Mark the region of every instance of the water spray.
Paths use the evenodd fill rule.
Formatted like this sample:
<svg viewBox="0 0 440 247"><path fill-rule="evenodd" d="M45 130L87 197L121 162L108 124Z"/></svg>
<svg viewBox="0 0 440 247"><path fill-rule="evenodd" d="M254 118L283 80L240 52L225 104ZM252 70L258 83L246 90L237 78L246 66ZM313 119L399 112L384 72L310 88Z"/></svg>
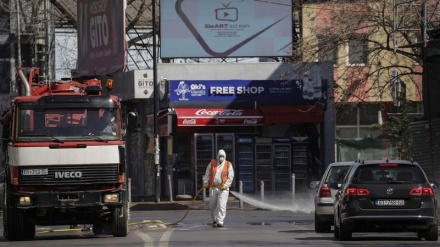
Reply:
<svg viewBox="0 0 440 247"><path fill-rule="evenodd" d="M275 211L289 211L297 213L300 212L309 214L314 211L313 198L310 196L305 196L301 198L297 195L293 200L291 193L285 194L267 195L263 198L258 198L257 196L238 193L234 191L230 191L232 195L236 197L240 200L259 208L264 209Z"/></svg>

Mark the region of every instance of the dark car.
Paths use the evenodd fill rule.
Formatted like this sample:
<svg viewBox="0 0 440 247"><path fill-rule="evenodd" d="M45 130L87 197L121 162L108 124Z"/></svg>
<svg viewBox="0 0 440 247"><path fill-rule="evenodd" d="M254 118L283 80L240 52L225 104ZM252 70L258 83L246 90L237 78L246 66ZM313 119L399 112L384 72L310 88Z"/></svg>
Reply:
<svg viewBox="0 0 440 247"><path fill-rule="evenodd" d="M439 186L437 182L430 183L421 167L415 162L400 160L372 160L363 162L356 162L351 167L341 186L333 185L339 189L335 196L334 211L334 235L336 239L345 240L351 240L353 232L399 232L403 231L416 232L418 237L430 241L438 241L437 200L433 189Z"/></svg>
<svg viewBox="0 0 440 247"><path fill-rule="evenodd" d="M315 214L315 231L318 233L325 232L329 232L334 222L334 209L333 207L335 195L338 190L330 188L331 183L335 183L340 184L345 176L350 166L355 162L351 162L337 162L329 164L326 169L322 177L321 181L313 181L310 183L310 187L318 189L316 194L314 198Z"/></svg>

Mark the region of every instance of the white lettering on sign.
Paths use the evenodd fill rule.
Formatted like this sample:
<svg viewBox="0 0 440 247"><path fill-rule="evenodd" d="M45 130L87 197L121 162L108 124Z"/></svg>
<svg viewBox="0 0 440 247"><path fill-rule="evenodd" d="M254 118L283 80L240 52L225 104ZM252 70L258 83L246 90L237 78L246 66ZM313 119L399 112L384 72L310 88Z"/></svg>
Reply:
<svg viewBox="0 0 440 247"><path fill-rule="evenodd" d="M235 94L235 88L233 87L211 87L210 90L210 94L220 94L218 95L227 94Z"/></svg>
<svg viewBox="0 0 440 247"><path fill-rule="evenodd" d="M238 88L232 87L211 87L210 90L210 94L213 95L222 95L241 94L262 94L260 93L264 92L264 87L258 87L252 86L254 87L236 87Z"/></svg>
<svg viewBox="0 0 440 247"><path fill-rule="evenodd" d="M55 172L55 178L61 179L74 178L78 178L82 177L82 173L79 171L74 171L70 172L66 171L67 172Z"/></svg>
<svg viewBox="0 0 440 247"><path fill-rule="evenodd" d="M192 89L190 90L203 90L201 89L205 90L206 88L207 87L203 84L191 84L190 88Z"/></svg>
<svg viewBox="0 0 440 247"><path fill-rule="evenodd" d="M196 123L196 119L184 119L183 121L183 125L195 125Z"/></svg>
<svg viewBox="0 0 440 247"><path fill-rule="evenodd" d="M196 110L196 115L199 116L242 116L243 114L243 110L228 109L220 110L213 110L201 109L197 111Z"/></svg>
<svg viewBox="0 0 440 247"><path fill-rule="evenodd" d="M90 38L91 44L93 48L104 46L107 46L109 42L109 31L108 20L106 15L100 15L96 16L92 16L90 19Z"/></svg>
<svg viewBox="0 0 440 247"><path fill-rule="evenodd" d="M257 124L257 119L245 119L244 122L244 124L250 125L255 124Z"/></svg>
<svg viewBox="0 0 440 247"><path fill-rule="evenodd" d="M260 94L264 91L264 87L237 87L237 94Z"/></svg>

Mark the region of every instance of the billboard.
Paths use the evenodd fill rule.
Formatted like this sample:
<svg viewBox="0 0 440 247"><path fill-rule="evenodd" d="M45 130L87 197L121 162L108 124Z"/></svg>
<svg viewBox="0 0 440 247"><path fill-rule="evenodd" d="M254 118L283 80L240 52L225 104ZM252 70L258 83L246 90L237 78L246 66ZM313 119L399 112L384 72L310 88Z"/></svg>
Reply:
<svg viewBox="0 0 440 247"><path fill-rule="evenodd" d="M205 58L250 57L257 57L290 56L292 44L292 0L273 0L269 1L237 0L222 1L218 0L168 0L160 2L160 23L161 47L160 54L162 58L192 58L196 57Z"/></svg>
<svg viewBox="0 0 440 247"><path fill-rule="evenodd" d="M79 76L89 76L109 74L122 71L125 66L125 16L124 1L118 0L77 0L78 26L78 70Z"/></svg>

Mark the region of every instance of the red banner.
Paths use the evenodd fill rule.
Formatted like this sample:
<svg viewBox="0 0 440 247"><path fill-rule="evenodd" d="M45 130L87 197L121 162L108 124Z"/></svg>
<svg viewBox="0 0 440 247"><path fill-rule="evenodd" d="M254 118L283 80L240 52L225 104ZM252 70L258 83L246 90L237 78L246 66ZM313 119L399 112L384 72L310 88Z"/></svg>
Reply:
<svg viewBox="0 0 440 247"><path fill-rule="evenodd" d="M212 108L182 108L178 109L174 109L177 115L177 126L256 126L264 124L264 119L262 115L258 110L254 109L234 109Z"/></svg>

